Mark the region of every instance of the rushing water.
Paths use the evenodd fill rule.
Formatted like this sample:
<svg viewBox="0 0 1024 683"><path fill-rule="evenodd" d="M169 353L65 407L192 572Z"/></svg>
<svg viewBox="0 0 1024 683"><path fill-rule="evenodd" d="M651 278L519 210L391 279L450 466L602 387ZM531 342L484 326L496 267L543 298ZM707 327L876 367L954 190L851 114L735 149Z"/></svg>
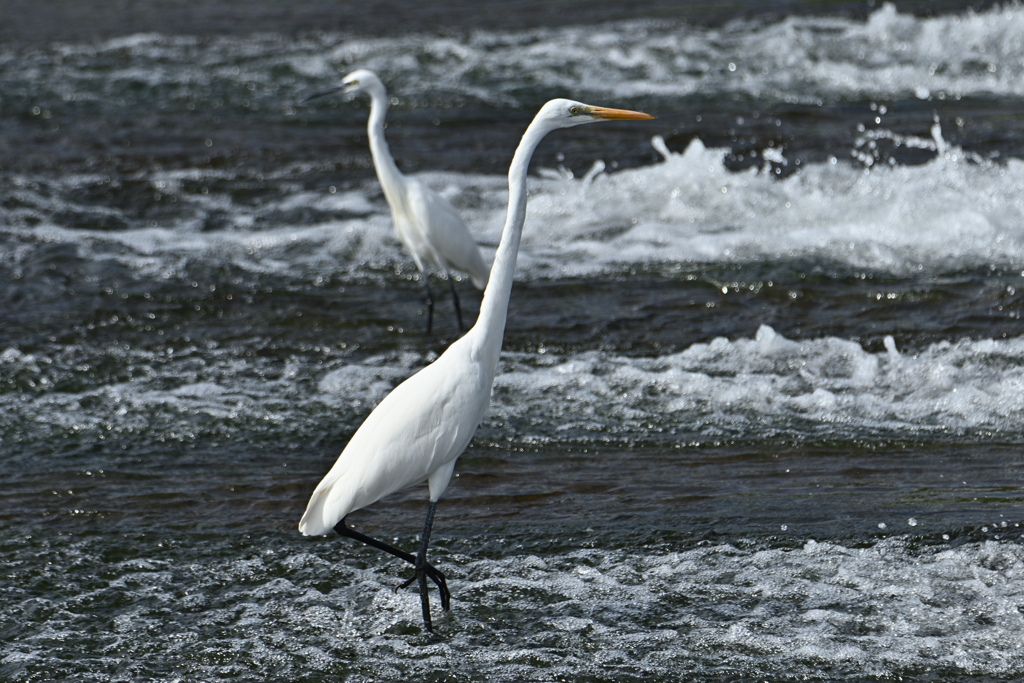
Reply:
<svg viewBox="0 0 1024 683"><path fill-rule="evenodd" d="M425 9L423 31L389 30L377 12L374 32L267 31L270 5L259 4L228 33L110 31L94 40L57 27L55 40L8 39L0 48L0 430L4 474L0 512L0 678L13 681L98 680L1007 680L1024 675L1024 447L1024 118L1024 8L942 5L929 17L881 6L866 14L757 14L688 24L663 4L642 21L614 15L609 5L540 26L492 19L442 32ZM398 162L452 200L491 259L504 217L507 161L537 107L554 95L653 112L659 119L554 132L535 156L528 217L492 405L438 509L431 558L450 578L452 609L423 634L416 592L395 592L408 567L340 537L304 538L295 529L309 495L360 422L394 385L436 357L458 334L446 290L427 338L422 284L394 232L365 147L365 99L298 101L357 65L377 69L392 90L388 135ZM425 511L425 488L401 492L348 518L354 527L412 549ZM470 319L481 299L465 279L457 283Z"/></svg>

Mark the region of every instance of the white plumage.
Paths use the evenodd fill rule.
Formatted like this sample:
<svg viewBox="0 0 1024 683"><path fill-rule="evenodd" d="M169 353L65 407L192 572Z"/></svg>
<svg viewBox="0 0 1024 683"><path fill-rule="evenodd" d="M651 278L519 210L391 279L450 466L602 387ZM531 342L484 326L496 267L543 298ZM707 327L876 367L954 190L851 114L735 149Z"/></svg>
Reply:
<svg viewBox="0 0 1024 683"><path fill-rule="evenodd" d="M395 388L374 410L356 432L335 464L314 491L299 527L304 535L326 534L351 511L364 507L396 491L429 479L430 499L436 501L446 488L458 456L465 450L489 405L493 371L473 360L472 337L467 335L452 344L442 356Z"/></svg>
<svg viewBox="0 0 1024 683"><path fill-rule="evenodd" d="M460 305L451 275L452 270L468 275L474 285L481 290L486 286L489 270L481 255L479 248L466 226L450 203L416 178L406 176L398 170L384 136L384 121L388 106L387 91L376 73L361 68L346 75L339 86L306 98L311 99L338 91L366 93L372 99L367 128L370 148L377 176L390 209L395 227L401 240L410 252L423 280L428 296L428 334L432 326L433 296L427 281L427 268L433 266L445 272L451 289L460 331L463 327Z"/></svg>

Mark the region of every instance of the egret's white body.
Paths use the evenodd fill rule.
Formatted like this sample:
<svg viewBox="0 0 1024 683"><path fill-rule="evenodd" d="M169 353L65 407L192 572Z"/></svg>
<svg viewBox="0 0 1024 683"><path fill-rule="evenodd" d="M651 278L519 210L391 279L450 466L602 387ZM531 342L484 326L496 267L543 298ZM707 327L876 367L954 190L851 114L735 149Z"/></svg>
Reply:
<svg viewBox="0 0 1024 683"><path fill-rule="evenodd" d="M488 408L499 347L490 354L475 345L472 331L451 345L441 357L396 387L373 411L355 433L333 467L316 488L299 525L300 531L307 536L328 533L348 514L403 488L428 480L431 501L437 501L449 483L457 457L465 450Z"/></svg>
<svg viewBox="0 0 1024 683"><path fill-rule="evenodd" d="M376 74L366 69L359 69L346 75L339 86L313 97L341 90L348 92L363 92L371 97L371 107L367 128L370 150L377 176L390 209L396 230L401 240L410 252L427 288L429 305L428 332L431 325L433 309L433 297L426 279L428 267L433 266L444 271L451 285L460 327L462 328L461 312L451 277L452 270L466 274L478 289L484 289L488 279L489 269L482 257L478 246L452 205L418 179L406 176L399 171L391 154L384 135L384 123L388 105L386 88Z"/></svg>
<svg viewBox="0 0 1024 683"><path fill-rule="evenodd" d="M476 324L432 363L401 383L374 409L349 442L334 465L315 490L298 527L305 536L327 533L349 514L403 488L427 480L431 504L417 566L423 600L425 622L430 629L425 580L420 576L435 505L450 481L457 458L465 450L487 410L502 343L511 288L526 211L526 181L528 165L537 144L551 130L606 119L653 118L638 112L600 108L560 99L546 103L526 131L510 165L508 213Z"/></svg>

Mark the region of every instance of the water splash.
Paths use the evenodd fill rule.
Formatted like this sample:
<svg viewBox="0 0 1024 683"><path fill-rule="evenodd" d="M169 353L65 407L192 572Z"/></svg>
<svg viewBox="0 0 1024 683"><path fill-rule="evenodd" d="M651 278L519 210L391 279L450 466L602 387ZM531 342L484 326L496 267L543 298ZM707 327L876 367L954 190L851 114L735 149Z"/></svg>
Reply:
<svg viewBox="0 0 1024 683"><path fill-rule="evenodd" d="M899 536L856 548L808 539L792 548L702 543L695 547L622 550L579 549L541 555L506 551L493 560L441 553L453 593L453 612L434 621L439 640L418 635L418 598L411 592L394 593L395 578L385 564L350 548L269 537L254 547L214 547L206 555L177 564L178 546L156 553L142 549L136 558L106 562L90 539L43 548L38 541L19 541L14 553L29 569L20 588L6 596L8 617L22 617L0 665L12 676L25 677L44 669L52 675L73 675L78 666L62 659L53 646L94 653L87 658L92 674L219 677L268 674L286 678L317 672L345 673L356 681L375 675L423 677L439 670L506 681L565 675L604 681L697 676L888 677L924 672L939 675L1013 678L1024 669L1018 642L1024 627L1019 576L1024 564L1019 545L987 541L930 547ZM67 558L98 570L87 592L63 574ZM47 581L47 571L55 583L46 592L28 588ZM478 538L473 550L494 545L497 539Z"/></svg>

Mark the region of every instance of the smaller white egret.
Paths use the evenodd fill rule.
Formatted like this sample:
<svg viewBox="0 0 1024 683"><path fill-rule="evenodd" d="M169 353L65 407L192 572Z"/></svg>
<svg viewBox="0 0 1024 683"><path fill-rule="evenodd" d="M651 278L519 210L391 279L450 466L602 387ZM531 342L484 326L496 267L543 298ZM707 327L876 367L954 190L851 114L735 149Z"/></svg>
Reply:
<svg viewBox="0 0 1024 683"><path fill-rule="evenodd" d="M482 290L486 286L489 270L482 257L478 246L451 204L417 179L405 176L397 168L384 136L384 121L388 106L387 90L379 78L372 70L360 69L346 75L338 86L309 96L303 102L339 91L348 93L363 92L371 97L371 105L367 128L369 144L377 176L392 214L394 224L400 238L411 253L426 288L428 307L427 334L431 333L434 307L434 298L428 282L426 268L432 265L444 271L450 286L460 332L465 331L460 303L451 274L452 269L468 275L475 286Z"/></svg>
<svg viewBox="0 0 1024 683"><path fill-rule="evenodd" d="M654 118L641 112L596 107L558 98L544 105L524 133L509 169L509 202L507 216L476 324L462 337L453 343L439 358L400 384L376 407L357 430L333 466L314 491L298 527L303 535L320 535L332 530L399 557L415 566L415 574L403 587L418 580L425 629L432 630L426 581L428 577L439 587L443 609L448 610L450 598L444 575L425 560L437 502L451 480L456 460L468 445L487 409L502 344L509 299L527 205L526 179L529 161L542 138L553 130L604 120ZM403 488L427 480L430 502L417 556L350 529L345 522L346 515Z"/></svg>

